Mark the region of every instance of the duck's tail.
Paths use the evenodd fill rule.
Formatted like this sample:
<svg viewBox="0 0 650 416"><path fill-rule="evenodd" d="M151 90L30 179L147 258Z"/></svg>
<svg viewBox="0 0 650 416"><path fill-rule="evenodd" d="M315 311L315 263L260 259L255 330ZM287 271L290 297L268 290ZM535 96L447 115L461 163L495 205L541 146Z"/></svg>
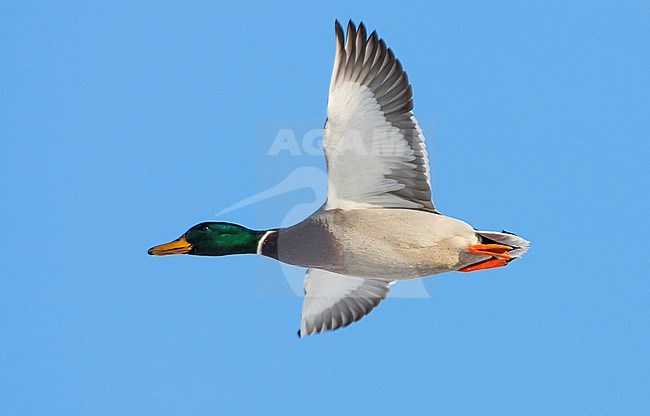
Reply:
<svg viewBox="0 0 650 416"><path fill-rule="evenodd" d="M528 249L530 242L516 235L506 231L499 232L493 231L475 231L480 236L482 244L502 244L514 248L507 253L513 258L521 257Z"/></svg>

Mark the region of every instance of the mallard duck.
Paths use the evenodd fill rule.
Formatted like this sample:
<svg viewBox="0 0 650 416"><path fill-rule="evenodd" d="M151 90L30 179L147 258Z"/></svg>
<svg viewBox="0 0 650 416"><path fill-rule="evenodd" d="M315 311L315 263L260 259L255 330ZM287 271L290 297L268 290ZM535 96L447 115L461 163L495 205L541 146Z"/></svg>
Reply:
<svg viewBox="0 0 650 416"><path fill-rule="evenodd" d="M298 333L300 337L349 325L369 313L387 296L391 284L396 281L452 271L468 272L504 266L527 251L529 242L508 232L478 231L463 221L441 214L432 203L429 168L423 135L413 114L412 88L400 62L374 31L368 36L363 22L357 27L350 21L347 26L347 37L337 20L335 24L335 56L329 91L323 141L328 173L327 199L323 206L303 221L290 227L266 230L252 230L239 225L221 222L203 222L192 227L177 240L148 249L151 255L186 254L204 256L219 256L237 254L259 254L286 263L308 268L304 282L305 299Z"/></svg>

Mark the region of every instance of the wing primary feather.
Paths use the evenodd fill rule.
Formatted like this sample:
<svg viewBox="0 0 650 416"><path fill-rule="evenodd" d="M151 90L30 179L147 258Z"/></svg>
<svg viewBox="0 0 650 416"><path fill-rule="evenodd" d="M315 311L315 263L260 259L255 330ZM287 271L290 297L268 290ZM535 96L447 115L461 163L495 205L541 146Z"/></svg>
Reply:
<svg viewBox="0 0 650 416"><path fill-rule="evenodd" d="M402 103L396 102L385 109L384 115L389 117L393 114L400 114L410 112L413 108L413 103L412 99Z"/></svg>
<svg viewBox="0 0 650 416"><path fill-rule="evenodd" d="M401 113L410 111L413 107L412 100L409 100L404 102L396 101L382 108L384 115L390 115L394 113Z"/></svg>
<svg viewBox="0 0 650 416"><path fill-rule="evenodd" d="M402 72L394 82L392 87L385 92L381 97L380 101L382 106L390 103L395 100L395 98L400 96L406 92L409 92L408 88L410 87L409 83L405 81L406 76L406 72ZM409 94L408 98L412 98L412 90Z"/></svg>
<svg viewBox="0 0 650 416"><path fill-rule="evenodd" d="M333 87L340 82L344 75L341 70L341 68L345 68L345 51L344 47L345 37L342 26L337 19L335 22L335 41L336 45L335 50L335 58L332 77L330 88L330 93Z"/></svg>
<svg viewBox="0 0 650 416"><path fill-rule="evenodd" d="M399 60L395 60L391 69L391 70L384 81L375 91L377 98L380 102L384 102L384 95L396 86L398 79L403 75L403 70L401 64Z"/></svg>
<svg viewBox="0 0 650 416"><path fill-rule="evenodd" d="M361 23L357 26L356 34L357 34L356 40L358 44L361 43L365 43L367 39L367 33L366 28L363 22L359 22Z"/></svg>
<svg viewBox="0 0 650 416"><path fill-rule="evenodd" d="M376 40L376 50L372 63L365 78L361 81L362 85L368 85L371 81L377 77L377 75L382 68L387 59L386 47L385 43L381 40ZM376 33L374 38L376 39Z"/></svg>
<svg viewBox="0 0 650 416"><path fill-rule="evenodd" d="M348 21L347 32L347 36L345 46L346 52L349 58L353 54L355 49L354 47L356 39L356 30L354 24L351 19Z"/></svg>
<svg viewBox="0 0 650 416"><path fill-rule="evenodd" d="M358 30L357 34L356 43L356 50L354 67L353 72L350 78L351 81L357 81L363 69L366 57L366 49L368 45L366 41L366 35L365 26L361 23Z"/></svg>
<svg viewBox="0 0 650 416"><path fill-rule="evenodd" d="M381 68L374 79L367 86L374 92L386 79L390 72L394 66L394 57L393 52L389 49L387 49L385 58Z"/></svg>
<svg viewBox="0 0 650 416"><path fill-rule="evenodd" d="M393 88L382 97L382 101L387 105L392 103L401 99L409 99L412 95L412 87L408 83L401 79L400 79L396 85L399 85L399 87Z"/></svg>
<svg viewBox="0 0 650 416"><path fill-rule="evenodd" d="M361 22L357 30L356 39L356 49L355 62L359 62L360 57L364 57L365 52L366 38L366 30L364 25Z"/></svg>

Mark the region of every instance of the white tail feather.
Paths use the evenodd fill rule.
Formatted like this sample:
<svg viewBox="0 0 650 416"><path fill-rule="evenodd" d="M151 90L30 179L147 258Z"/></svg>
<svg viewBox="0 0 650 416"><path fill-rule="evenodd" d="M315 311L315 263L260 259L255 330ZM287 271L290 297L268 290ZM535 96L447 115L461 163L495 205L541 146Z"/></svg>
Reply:
<svg viewBox="0 0 650 416"><path fill-rule="evenodd" d="M516 235L505 232L485 231L477 231L477 235L478 234L489 239L501 244L507 245L513 247L513 250L509 251L510 256L514 258L519 257L525 253L528 249L530 242Z"/></svg>

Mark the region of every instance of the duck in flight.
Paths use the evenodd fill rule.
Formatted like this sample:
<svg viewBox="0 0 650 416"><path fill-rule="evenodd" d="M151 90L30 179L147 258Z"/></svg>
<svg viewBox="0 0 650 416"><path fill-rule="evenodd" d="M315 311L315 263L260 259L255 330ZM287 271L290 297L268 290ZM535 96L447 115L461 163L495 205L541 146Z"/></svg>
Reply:
<svg viewBox="0 0 650 416"><path fill-rule="evenodd" d="M336 49L327 105L327 117L322 138L328 174L327 199L323 206L303 221L287 228L264 230L252 230L239 225L221 222L203 222L192 227L177 240L148 249L151 255L187 254L205 256L219 256L235 254L257 254L273 258L281 262L308 268L304 282L305 294L299 332L300 337L349 325L365 316L388 295L390 285L397 281L452 271L468 272L504 266L527 251L528 241L511 233L477 230L463 221L440 214L431 199L430 174L424 137L413 114L412 88L400 62L374 31L368 36L363 22L357 27L350 21L347 26L347 37L337 20L335 24Z"/></svg>

